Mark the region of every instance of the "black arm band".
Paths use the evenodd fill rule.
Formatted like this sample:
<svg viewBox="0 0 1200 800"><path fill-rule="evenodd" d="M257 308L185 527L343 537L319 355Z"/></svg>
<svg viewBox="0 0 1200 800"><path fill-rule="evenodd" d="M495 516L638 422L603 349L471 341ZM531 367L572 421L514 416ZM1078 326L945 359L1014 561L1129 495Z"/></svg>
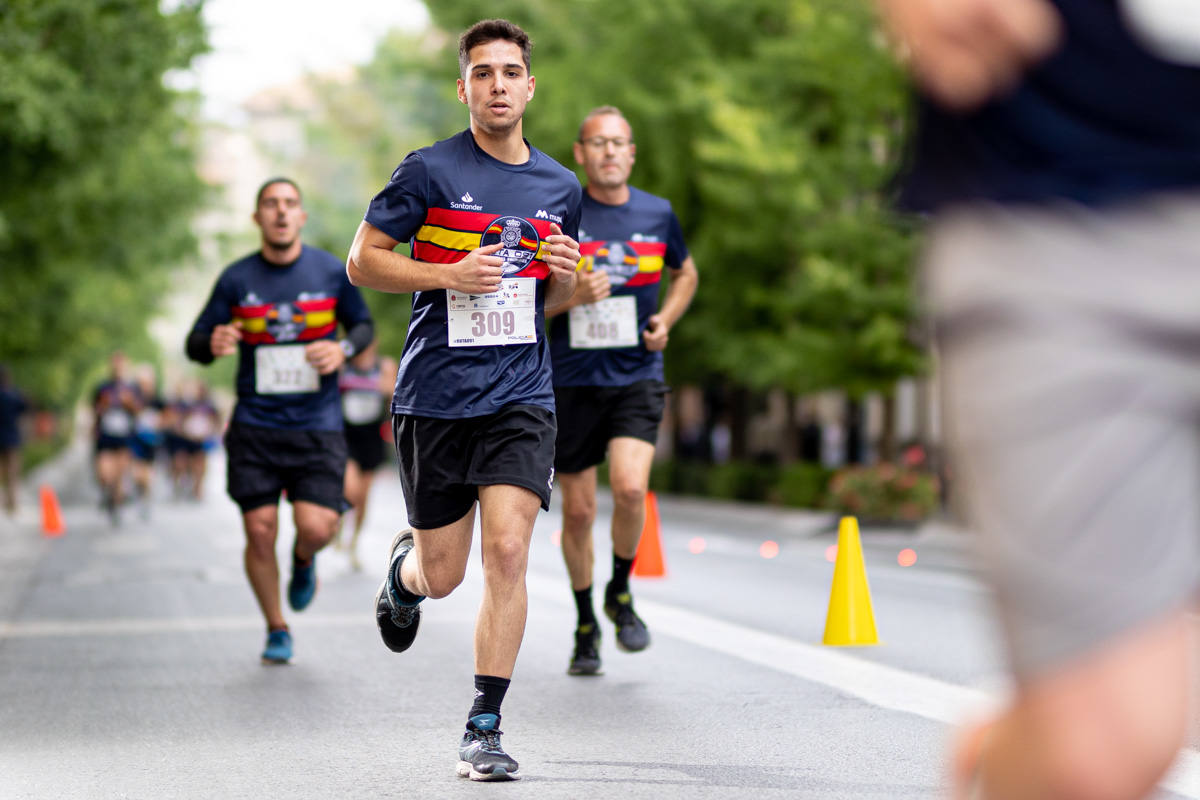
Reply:
<svg viewBox="0 0 1200 800"><path fill-rule="evenodd" d="M191 359L202 364L208 364L213 362L215 358L211 346L211 331L205 332L194 328L187 337L185 348L186 355Z"/></svg>
<svg viewBox="0 0 1200 800"><path fill-rule="evenodd" d="M356 354L361 352L371 343L374 338L374 328L372 319L366 319L356 324L347 330L344 341L348 342L353 351L347 357L351 357Z"/></svg>

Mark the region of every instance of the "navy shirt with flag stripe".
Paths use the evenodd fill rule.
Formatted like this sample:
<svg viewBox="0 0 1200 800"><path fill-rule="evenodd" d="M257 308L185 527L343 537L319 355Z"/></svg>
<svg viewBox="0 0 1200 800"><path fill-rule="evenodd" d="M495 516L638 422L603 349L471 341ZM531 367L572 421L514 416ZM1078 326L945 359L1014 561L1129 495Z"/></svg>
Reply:
<svg viewBox="0 0 1200 800"><path fill-rule="evenodd" d="M387 185L373 198L363 219L395 240L410 243L413 259L437 263L456 263L507 225L522 230L516 248L527 253L527 263L504 277L536 278L535 343L450 347L446 289L413 292L412 314L400 363L392 405L392 413L453 419L487 415L513 404L528 404L554 410L550 355L544 332L545 281L551 271L540 257L553 221L570 237L578 239L582 189L573 173L531 145L529 161L516 165L498 161L480 148L469 130L410 153L396 169Z"/></svg>
<svg viewBox="0 0 1200 800"><path fill-rule="evenodd" d="M624 386L638 381L663 379L662 353L648 351L640 335L647 327L649 319L658 309L662 268L679 269L688 255L680 224L669 201L631 186L629 201L619 205L604 204L584 192L580 239L584 269L608 271L612 297L631 295L636 298L638 343L629 347L574 349L570 346L570 313L557 314L551 321L551 347L555 386Z"/></svg>

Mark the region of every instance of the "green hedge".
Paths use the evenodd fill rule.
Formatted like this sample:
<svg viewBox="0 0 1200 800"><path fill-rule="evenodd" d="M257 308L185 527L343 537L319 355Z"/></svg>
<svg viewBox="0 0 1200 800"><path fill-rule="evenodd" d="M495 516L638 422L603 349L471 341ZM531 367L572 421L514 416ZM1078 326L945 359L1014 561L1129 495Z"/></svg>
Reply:
<svg viewBox="0 0 1200 800"><path fill-rule="evenodd" d="M664 460L653 463L649 488L656 493L706 497L714 499L767 503L788 507L831 510L860 515L876 520L912 521L924 518L935 512L939 505L940 488L935 476L924 472L884 464L871 467L851 466L836 470L812 463L795 463L784 466L740 461L717 464L689 461ZM598 479L603 486L608 482L607 463L598 468Z"/></svg>

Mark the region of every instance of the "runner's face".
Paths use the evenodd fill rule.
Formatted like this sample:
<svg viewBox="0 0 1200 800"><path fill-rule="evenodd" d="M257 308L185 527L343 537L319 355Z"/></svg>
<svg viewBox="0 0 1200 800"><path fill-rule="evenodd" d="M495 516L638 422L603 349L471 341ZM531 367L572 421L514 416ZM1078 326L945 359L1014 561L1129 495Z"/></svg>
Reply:
<svg viewBox="0 0 1200 800"><path fill-rule="evenodd" d="M491 135L502 135L512 130L519 124L527 104L534 94L535 80L526 69L520 47L513 42L500 39L477 45L469 53L470 64L465 78L458 81L458 97L468 108L472 119L478 128Z"/></svg>
<svg viewBox="0 0 1200 800"><path fill-rule="evenodd" d="M574 144L575 159L584 168L589 184L608 189L620 188L627 183L635 160L636 146L632 143L632 130L624 119L612 114L601 114L587 121L582 130L581 141Z"/></svg>
<svg viewBox="0 0 1200 800"><path fill-rule="evenodd" d="M298 190L289 183L279 182L270 185L264 190L253 218L260 228L264 245L281 250L286 250L296 242L307 218L307 214L303 209Z"/></svg>

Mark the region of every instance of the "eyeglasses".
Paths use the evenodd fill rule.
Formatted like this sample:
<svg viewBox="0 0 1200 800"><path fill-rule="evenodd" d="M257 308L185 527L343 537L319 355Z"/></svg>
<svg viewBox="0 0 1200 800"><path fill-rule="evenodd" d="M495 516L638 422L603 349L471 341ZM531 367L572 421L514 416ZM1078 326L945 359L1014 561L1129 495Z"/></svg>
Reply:
<svg viewBox="0 0 1200 800"><path fill-rule="evenodd" d="M620 137L607 138L609 137L596 136L585 140L581 140L585 146L595 150L604 150L609 143L617 150L622 150L632 144L632 140Z"/></svg>

